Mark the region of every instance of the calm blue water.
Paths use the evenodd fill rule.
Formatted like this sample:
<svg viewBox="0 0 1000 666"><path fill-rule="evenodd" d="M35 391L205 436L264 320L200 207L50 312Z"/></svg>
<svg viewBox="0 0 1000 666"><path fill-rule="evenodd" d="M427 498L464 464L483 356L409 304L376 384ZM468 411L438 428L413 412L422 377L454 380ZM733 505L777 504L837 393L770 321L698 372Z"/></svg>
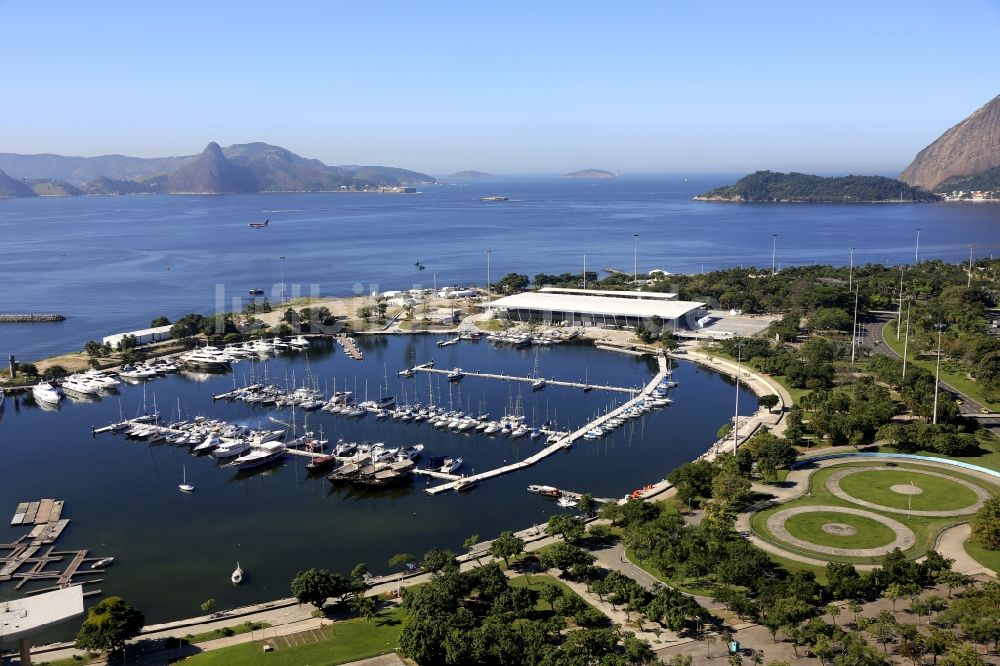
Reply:
<svg viewBox="0 0 1000 666"><path fill-rule="evenodd" d="M921 256L960 260L968 257L968 243L975 243L980 256L1000 249L1000 206L967 204L891 205L739 205L692 202L690 196L739 177L663 175L587 181L552 178L476 181L454 185L424 186L417 195L383 195L351 193L214 196L152 196L0 200L0 311L56 311L70 318L61 324L0 326L0 355L31 359L81 348L87 339L147 326L154 317L216 311L218 294L230 299L258 286L277 298L282 261L289 292L340 295L398 288L486 281L486 249L491 249L493 279L512 271L527 273L580 271L586 253L588 269L633 268L633 234L639 233L639 271L661 268L676 273L739 265L770 266L772 233L778 233L777 260L780 265L821 262L845 265L852 245L856 262L912 262L916 228L921 226ZM478 198L496 193L511 197L511 202L486 203ZM272 228L252 232L246 224L271 218Z"/></svg>
<svg viewBox="0 0 1000 666"><path fill-rule="evenodd" d="M674 372L681 385L674 393L675 405L631 422L604 440L579 444L521 472L489 480L467 494L425 495L426 480L389 491L375 492L333 485L322 476L309 477L302 458L290 457L282 467L248 476L217 467L212 457L191 457L186 448L141 443L113 435L90 436L91 427L136 414L143 402L143 388L123 385L119 395L86 404L64 400L59 412L40 409L30 398L9 398L0 416L0 517L12 515L18 502L51 497L66 500L64 515L73 522L57 543L59 549L84 548L119 558L100 585L106 594L118 594L136 603L152 622L198 614L201 601L214 597L222 608L288 596L290 579L301 569L319 565L346 572L363 560L376 572L388 572L387 560L398 551L418 554L437 546L460 550L463 540L474 532L486 538L541 522L560 510L550 501L526 492L527 484L544 483L615 498L653 481L708 449L719 426L732 416L735 391L729 380L686 362ZM431 390L440 404L487 410L495 416L519 407L530 421L556 420L562 426L574 427L621 401L621 394L553 388L533 393L527 385L469 378L451 387L437 375L400 379L394 373L416 360L434 359L438 366L528 375L535 364L535 352L498 348L484 341L437 349L434 336L364 338L365 361L355 363L331 344L304 355L287 355L267 363L268 376L281 383L312 376L321 388L350 387L376 395L386 373L395 394L426 402ZM482 471L529 456L544 445L538 442L444 432L423 424L380 421L368 416L356 421L319 412L309 416L309 426L331 438L385 441L395 445L423 442L429 455L462 455L466 471ZM186 416L202 414L257 426L271 416L289 420L289 412L248 407L245 403L213 403L211 396L232 388L233 375L176 375L148 383L145 398L166 416L179 407ZM645 383L656 369L653 362L573 344L539 350L540 375L630 387ZM227 579L237 559L249 573L249 582L237 589ZM0 542L11 541L25 531L0 520ZM183 464L197 491L190 496L177 491ZM755 410L756 400L744 391L739 404L744 415ZM241 362L233 373L241 384L249 376L251 366ZM9 583L0 585L0 598L18 595Z"/></svg>

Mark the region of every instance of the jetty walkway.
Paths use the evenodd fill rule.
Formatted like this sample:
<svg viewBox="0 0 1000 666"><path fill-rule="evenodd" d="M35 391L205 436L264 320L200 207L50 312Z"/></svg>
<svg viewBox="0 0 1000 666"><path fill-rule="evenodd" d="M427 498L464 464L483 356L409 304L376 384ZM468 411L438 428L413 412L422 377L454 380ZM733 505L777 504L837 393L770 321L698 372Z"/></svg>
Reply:
<svg viewBox="0 0 1000 666"><path fill-rule="evenodd" d="M555 442L526 459L481 473L463 477L467 481L479 481L516 471L530 466L560 450L569 448L575 442L583 437L586 432L620 415L641 400L646 399L666 376L669 371L666 355L657 354L659 370L648 384L629 400L612 411L600 416L578 429L565 435ZM454 489L457 480L450 480L445 483L428 488L424 491L432 495Z"/></svg>
<svg viewBox="0 0 1000 666"><path fill-rule="evenodd" d="M559 386L591 390L600 390L632 394L637 392L637 388L632 388L593 384L550 379L545 378L546 385ZM465 371L464 378L472 378L491 379L532 383L540 378L528 376L524 377L513 375ZM425 365L418 365L411 368L415 371L447 375L452 371L442 369L432 368Z"/></svg>

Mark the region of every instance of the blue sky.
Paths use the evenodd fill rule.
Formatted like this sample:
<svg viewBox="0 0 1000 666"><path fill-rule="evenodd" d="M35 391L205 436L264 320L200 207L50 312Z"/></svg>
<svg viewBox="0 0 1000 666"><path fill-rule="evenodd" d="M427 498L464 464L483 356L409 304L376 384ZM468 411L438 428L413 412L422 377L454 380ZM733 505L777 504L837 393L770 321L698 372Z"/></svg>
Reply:
<svg viewBox="0 0 1000 666"><path fill-rule="evenodd" d="M264 140L331 164L391 164L439 174L467 167L503 173L556 172L589 167L649 172L747 171L762 168L823 172L896 173L940 133L1000 93L993 71L1000 56L1000 3L972 0L965 2L682 2L326 3L280 2L0 2L0 58L5 64L0 86L0 152L162 156L199 152L210 139L223 144Z"/></svg>

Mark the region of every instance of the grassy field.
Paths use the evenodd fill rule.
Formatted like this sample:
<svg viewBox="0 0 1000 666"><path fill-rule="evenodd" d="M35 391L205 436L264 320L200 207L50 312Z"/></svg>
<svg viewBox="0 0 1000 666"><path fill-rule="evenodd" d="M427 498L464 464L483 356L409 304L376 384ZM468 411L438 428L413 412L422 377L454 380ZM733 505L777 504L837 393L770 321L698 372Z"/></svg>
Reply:
<svg viewBox="0 0 1000 666"><path fill-rule="evenodd" d="M578 596L570 587L560 580L549 575L541 574L530 576L530 583L528 576L518 576L510 579L511 585L515 587L523 587L536 592L540 591L543 584L554 585L562 590L563 594L569 596L569 595ZM535 604L535 610L547 613L551 610L547 602L539 598ZM581 598L582 601L587 602Z"/></svg>
<svg viewBox="0 0 1000 666"><path fill-rule="evenodd" d="M968 378L964 370L954 363L942 360L940 377L942 381L975 400L992 411L1000 411L1000 403L988 401L984 396L981 388L975 381ZM891 322L884 327L885 343L902 357L904 344L903 338L896 340L895 323ZM932 360L915 358L915 348L911 344L907 350L908 364L916 365L934 374L936 369L936 362Z"/></svg>
<svg viewBox="0 0 1000 666"><path fill-rule="evenodd" d="M884 470L857 473L844 477L839 484L842 490L854 497L874 503L900 509L927 510L931 511L963 509L972 505L977 501L977 495L970 489L958 483L938 477L907 470L889 471ZM899 485L914 486L921 490L920 494L906 495L893 491L890 487Z"/></svg>
<svg viewBox="0 0 1000 666"><path fill-rule="evenodd" d="M185 637L189 643L194 644L229 636L236 635L271 627L269 623L254 623L244 622L244 623L225 628L197 634L193 635L189 635ZM230 630L227 633L226 629Z"/></svg>
<svg viewBox="0 0 1000 666"><path fill-rule="evenodd" d="M905 553L910 558L919 557L932 547L937 536L943 529L968 520L968 517L943 518L909 517L902 513L894 513L861 507L832 495L826 488L825 484L830 475L846 465L838 465L816 471L810 478L810 495L755 514L751 520L752 529L761 537L789 551L810 557L855 563L878 563L882 558L837 557L826 555L819 555L815 552L786 544L769 532L766 526L767 518L777 511L796 506L828 505L861 508L881 514L907 525L915 534L916 544ZM818 544L848 547L845 541L831 541L834 537L821 531L822 537L815 535ZM997 492L997 488L971 477L948 471L951 475L976 483L993 493ZM825 514L829 517L822 522L837 522L849 524L842 514ZM868 467L885 464L880 462L865 463L851 462L850 467ZM914 469L914 477L920 466L907 464L899 470ZM798 535L805 540L809 537Z"/></svg>
<svg viewBox="0 0 1000 666"><path fill-rule="evenodd" d="M964 545L967 553L975 560L995 573L1000 573L1000 551L995 551L987 549L979 544L975 543L971 541L967 541Z"/></svg>
<svg viewBox="0 0 1000 666"><path fill-rule="evenodd" d="M395 607L381 612L372 622L362 619L353 619L331 625L319 630L304 632L287 637L269 638L265 641L275 649L272 653L264 653L260 641L204 652L185 660L184 664L227 666L231 664L266 664L270 666L299 666L306 663L312 666L331 666L391 652L398 646L405 612L400 608Z"/></svg>
<svg viewBox="0 0 1000 666"><path fill-rule="evenodd" d="M784 525L791 535L809 542L831 547L844 548L874 548L890 543L894 540L894 533L889 527L867 517L836 512L827 512L818 511L790 516ZM833 523L851 526L857 530L854 535L834 535L823 530L823 525Z"/></svg>

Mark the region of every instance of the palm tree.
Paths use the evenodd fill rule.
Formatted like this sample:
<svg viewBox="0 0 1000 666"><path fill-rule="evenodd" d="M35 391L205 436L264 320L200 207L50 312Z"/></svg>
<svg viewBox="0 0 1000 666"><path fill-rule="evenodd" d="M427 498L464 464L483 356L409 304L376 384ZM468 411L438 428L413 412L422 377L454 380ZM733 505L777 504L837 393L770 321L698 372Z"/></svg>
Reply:
<svg viewBox="0 0 1000 666"><path fill-rule="evenodd" d="M370 623L375 614L376 603L374 598L361 595L356 595L351 601L351 608L359 617L363 617Z"/></svg>

